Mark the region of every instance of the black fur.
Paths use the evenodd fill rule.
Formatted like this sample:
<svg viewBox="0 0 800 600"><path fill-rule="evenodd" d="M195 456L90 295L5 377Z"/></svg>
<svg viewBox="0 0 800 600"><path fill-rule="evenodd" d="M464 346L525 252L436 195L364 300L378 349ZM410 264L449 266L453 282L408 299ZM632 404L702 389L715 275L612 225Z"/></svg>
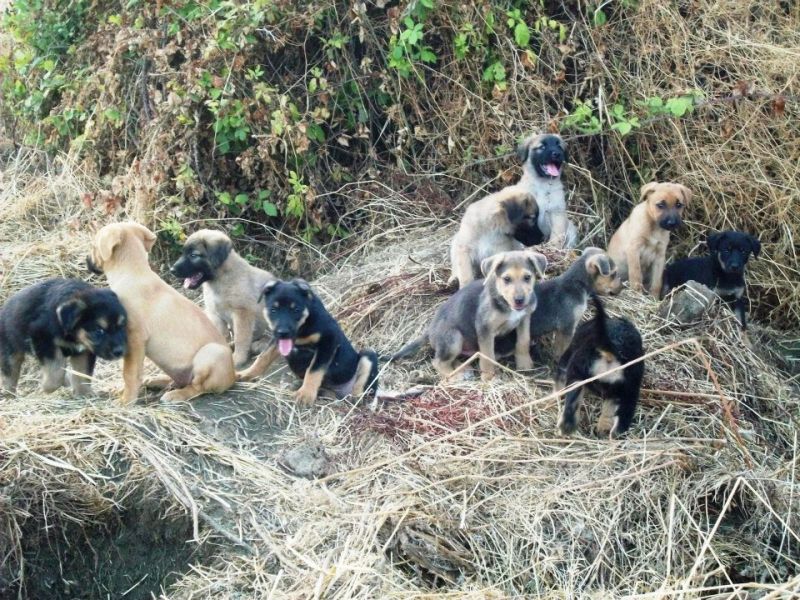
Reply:
<svg viewBox="0 0 800 600"><path fill-rule="evenodd" d="M746 310L747 302L744 272L751 253L757 258L761 249L760 241L751 235L736 231L724 231L709 235L707 242L709 256L685 258L669 264L664 273L662 295L666 295L671 290L692 280L702 284L711 289L732 306L740 322L742 329L746 329Z"/></svg>
<svg viewBox="0 0 800 600"><path fill-rule="evenodd" d="M58 360L62 357L83 357L87 359L88 375L92 374L96 356L110 360L121 358L127 349L126 312L115 293L107 289L99 289L78 280L54 278L30 286L14 294L0 310L0 371L9 390L14 391L19 374L18 366L25 354L34 354L40 363ZM105 320L106 326L100 324Z"/></svg>
<svg viewBox="0 0 800 600"><path fill-rule="evenodd" d="M305 281L296 279L289 282L277 280L266 285L263 292L266 316L277 344L282 340L292 340L293 346L286 360L293 373L303 379L307 370L324 372L323 385L335 389L351 382L355 377L361 357L367 357L371 363L370 375L366 387L367 395L374 396L378 385L378 357L372 350L356 351L336 321L325 308L322 302ZM318 335L318 340L311 341Z"/></svg>
<svg viewBox="0 0 800 600"><path fill-rule="evenodd" d="M540 244L545 241L545 237L538 225L538 210L536 214L525 217L516 225L513 236L517 241L521 242L524 246L528 247Z"/></svg>
<svg viewBox="0 0 800 600"><path fill-rule="evenodd" d="M222 243L207 244L202 242L188 244L183 247L182 256L170 267L170 271L174 276L186 279L185 287L189 289L196 289L205 282L213 280L216 272L229 256L232 249L232 244L229 240Z"/></svg>
<svg viewBox="0 0 800 600"><path fill-rule="evenodd" d="M593 294L592 299L597 311L594 318L581 324L577 329L570 345L558 362L557 379L565 387L596 375L593 369L595 362L602 357L601 352L611 353L620 364L625 364L644 355L641 336L633 324L625 318L608 318L599 299ZM645 363L641 361L622 369L622 381L608 382L598 379L586 385L589 389L616 404L617 427L610 434L619 435L627 431L631 424L639 398L639 394ZM566 394L561 423L562 433L571 433L576 427L575 415L580 396L580 387Z"/></svg>

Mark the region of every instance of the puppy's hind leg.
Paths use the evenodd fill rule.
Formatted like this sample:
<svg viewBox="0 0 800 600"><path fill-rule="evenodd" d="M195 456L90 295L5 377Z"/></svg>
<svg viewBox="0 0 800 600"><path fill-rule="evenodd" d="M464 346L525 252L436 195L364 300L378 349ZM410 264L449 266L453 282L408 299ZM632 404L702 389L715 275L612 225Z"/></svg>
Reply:
<svg viewBox="0 0 800 600"><path fill-rule="evenodd" d="M463 288L475 279L475 269L472 263L469 248L459 244L454 244L451 249L452 275L452 279L457 279L459 283L459 288Z"/></svg>
<svg viewBox="0 0 800 600"><path fill-rule="evenodd" d="M562 434L566 435L574 432L577 426L576 412L582 401L583 397L583 387L567 392L563 410L558 422L558 427Z"/></svg>
<svg viewBox="0 0 800 600"><path fill-rule="evenodd" d="M0 372L2 375L2 389L8 392L15 393L22 366L24 359L24 353L14 353L6 354L4 350L0 349L2 356L0 360Z"/></svg>
<svg viewBox="0 0 800 600"><path fill-rule="evenodd" d="M179 389L170 391L161 396L161 400L165 402L186 401L206 393L221 393L229 389L236 382L236 378L231 349L225 345L215 343L211 343L202 347L193 358L192 367L192 380L189 385Z"/></svg>
<svg viewBox="0 0 800 600"><path fill-rule="evenodd" d="M360 353L360 357L356 372L356 378L353 386L352 395L356 397L360 397L366 392L367 396L372 397L376 394L378 385L378 378L379 364L377 354L371 350L365 350Z"/></svg>
<svg viewBox="0 0 800 600"><path fill-rule="evenodd" d="M46 393L51 393L65 384L66 376L66 360L60 350L56 349L54 357L50 358L46 358L42 360L42 390Z"/></svg>
<svg viewBox="0 0 800 600"><path fill-rule="evenodd" d="M233 315L234 363L237 368L244 366L248 360L253 337L255 321L255 316L252 312L245 310L236 310Z"/></svg>
<svg viewBox="0 0 800 600"><path fill-rule="evenodd" d="M74 394L79 395L87 395L91 393L91 378L95 367L96 357L93 353L86 352L81 354L75 355L70 357L70 365L73 372L70 375L70 383Z"/></svg>
<svg viewBox="0 0 800 600"><path fill-rule="evenodd" d="M445 334L442 334L435 339L432 336L429 341L434 348L434 357L432 361L434 367L441 376L443 380L448 380L455 370L454 362L462 350L463 338L460 332L453 331ZM463 379L465 374L463 369L458 379Z"/></svg>

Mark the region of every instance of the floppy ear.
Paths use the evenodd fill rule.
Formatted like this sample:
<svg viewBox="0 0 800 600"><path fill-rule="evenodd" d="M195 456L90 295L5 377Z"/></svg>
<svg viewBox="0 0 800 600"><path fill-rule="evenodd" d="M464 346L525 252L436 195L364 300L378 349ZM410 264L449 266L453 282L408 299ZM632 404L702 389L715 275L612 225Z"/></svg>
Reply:
<svg viewBox="0 0 800 600"><path fill-rule="evenodd" d="M691 190L687 187L681 184L676 184L681 192L683 197L684 205L688 205L692 198L693 194Z"/></svg>
<svg viewBox="0 0 800 600"><path fill-rule="evenodd" d="M123 235L123 231L121 227L117 226L111 226L103 229L98 233L96 240L96 247L100 258L104 263L110 260L116 247L121 243Z"/></svg>
<svg viewBox="0 0 800 600"><path fill-rule="evenodd" d="M133 222L126 223L128 224L141 240L147 252L151 250L157 238L153 232L143 225Z"/></svg>
<svg viewBox="0 0 800 600"><path fill-rule="evenodd" d="M537 275L540 279L544 277L547 264L547 258L542 254L534 252L527 252L527 259L532 269Z"/></svg>
<svg viewBox="0 0 800 600"><path fill-rule="evenodd" d="M758 239L751 235L750 234L749 238L752 248L753 256L757 258L759 256L761 249L761 243Z"/></svg>
<svg viewBox="0 0 800 600"><path fill-rule="evenodd" d="M650 194L654 192L659 184L658 182L651 182L646 184L641 188L640 193L640 202L645 201Z"/></svg>
<svg viewBox="0 0 800 600"><path fill-rule="evenodd" d="M84 301L78 298L74 298L59 305L56 309L57 318L64 332L71 332L75 327L80 319L82 313L87 307Z"/></svg>
<svg viewBox="0 0 800 600"><path fill-rule="evenodd" d="M586 265L587 271L591 274L606 276L610 276L612 269L612 264L608 256L602 253L593 255L587 260Z"/></svg>
<svg viewBox="0 0 800 600"><path fill-rule="evenodd" d="M296 278L292 280L292 283L302 291L304 292L306 296L310 299L313 297L313 292L308 282L301 278Z"/></svg>
<svg viewBox="0 0 800 600"><path fill-rule="evenodd" d="M603 254L604 250L598 247L586 247L581 254L582 257L588 257L599 254Z"/></svg>
<svg viewBox="0 0 800 600"><path fill-rule="evenodd" d="M268 294L273 290L279 281L278 279L273 279L275 280L268 281L263 287L260 293L258 299L258 303Z"/></svg>
<svg viewBox="0 0 800 600"><path fill-rule="evenodd" d="M710 253L715 253L723 236L723 232L718 232L707 235L706 244L708 248Z"/></svg>
<svg viewBox="0 0 800 600"><path fill-rule="evenodd" d="M222 265L228 257L232 249L232 242L228 239L221 238L210 243L206 243L208 259L214 268L216 268Z"/></svg>
<svg viewBox="0 0 800 600"><path fill-rule="evenodd" d="M526 138L517 146L516 153L520 161L523 163L528 159L530 147L531 138Z"/></svg>
<svg viewBox="0 0 800 600"><path fill-rule="evenodd" d="M485 259L481 263L481 271L485 279L487 279L491 276L494 275L497 269L503 261L502 257L498 255L494 255Z"/></svg>

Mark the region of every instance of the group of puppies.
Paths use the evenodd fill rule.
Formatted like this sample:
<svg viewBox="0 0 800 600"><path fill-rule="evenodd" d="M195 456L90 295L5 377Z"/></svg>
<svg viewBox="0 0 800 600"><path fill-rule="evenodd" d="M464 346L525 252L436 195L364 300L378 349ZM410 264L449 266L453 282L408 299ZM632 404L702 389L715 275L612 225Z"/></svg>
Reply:
<svg viewBox="0 0 800 600"><path fill-rule="evenodd" d="M532 369L531 351L542 338L553 336L556 386L566 394L559 426L564 434L577 428L576 414L586 386L605 398L596 431L616 437L632 425L644 370L642 337L629 319L608 317L598 296L619 294L626 280L631 288L659 298L692 279L705 285L732 304L744 330L746 306L744 269L750 255L759 256L760 241L745 233L729 231L708 235L709 256L677 260L665 268L670 233L680 226L692 192L679 183L649 183L641 188L640 201L610 239L608 250L588 246L563 274L546 280L547 258L530 247L541 243L574 249L578 242L578 227L568 218L561 172L568 158L565 144L558 135L537 135L525 140L518 149L523 174L518 182L469 205L451 245L452 280L460 289L440 306L423 334L389 358L394 361L411 355L427 344L433 349L433 366L444 379L462 378L468 373L458 359L479 353L480 376L487 382L495 376L497 360L513 354L517 370ZM88 269L107 278L109 289L98 289L80 280L50 279L16 292L0 310L0 372L3 390L15 392L25 354L33 354L42 366L42 389L48 393L65 384L68 371L74 393L88 393L97 356L109 360L123 358L123 404L135 403L142 386L168 388L161 399L182 402L208 392L222 393L237 381L250 381L264 374L280 355L302 383L294 397L300 405L312 404L323 387L341 397L377 394L379 359L374 350L356 350L308 283L303 280L281 281L270 272L254 267L236 253L227 234L205 229L190 235L170 272L192 290L202 286L205 311L160 278L151 268L147 257L157 238L147 227L134 223L117 223L104 226L95 236L87 262ZM165 375L143 381L144 358L149 358ZM596 317L580 324L591 299ZM268 347L257 353L256 343L270 333ZM244 368L253 354L258 354L251 366ZM572 385L590 379L588 386Z"/></svg>
<svg viewBox="0 0 800 600"><path fill-rule="evenodd" d="M564 434L576 429L576 411L582 400L584 387L571 385L591 378L588 386L605 398L596 430L615 437L629 429L637 403L644 370L642 337L629 319L608 317L598 296L618 294L625 280L634 291L646 291L658 299L692 279L703 284L733 305L742 329L746 329L744 268L751 254L758 256L761 242L746 233L729 231L708 235L709 256L681 259L665 267L670 233L680 226L693 193L681 183L653 182L642 186L639 202L612 236L607 250L588 247L563 275L542 281L547 260L529 247L545 241L552 246L574 248L578 240L578 228L568 219L561 172L568 155L563 141L558 135L536 135L525 140L517 150L523 166L521 180L473 203L466 210L451 246L452 280L458 280L459 290L440 307L423 334L391 357L396 360L411 355L427 343L433 350L433 365L443 378L463 377L466 372L457 359L479 352L481 379L493 379L497 358L513 352L517 370L531 369L531 346L552 333L557 387L567 390L559 425ZM595 306L597 316L579 326L590 299Z"/></svg>

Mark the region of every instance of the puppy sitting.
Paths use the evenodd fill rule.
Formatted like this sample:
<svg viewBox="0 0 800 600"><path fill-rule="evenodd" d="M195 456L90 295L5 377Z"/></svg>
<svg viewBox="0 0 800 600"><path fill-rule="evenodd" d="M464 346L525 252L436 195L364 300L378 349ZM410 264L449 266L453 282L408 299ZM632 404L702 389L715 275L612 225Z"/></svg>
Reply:
<svg viewBox="0 0 800 600"><path fill-rule="evenodd" d="M270 273L252 266L233 250L230 238L222 232L204 229L190 235L184 243L182 255L171 267L170 272L177 277L184 278L184 288L195 289L202 285L204 304L206 313L222 334L227 337L230 330L233 334L235 366L240 367L249 359L253 339L263 337L268 331L259 302L259 295L265 284L276 278Z"/></svg>
<svg viewBox="0 0 800 600"><path fill-rule="evenodd" d="M293 373L304 380L294 396L299 405L314 404L321 386L329 387L341 398L351 394L358 397L366 393L371 396L376 393L378 384L378 358L375 352L368 350L357 352L319 298L311 289L308 283L301 279L296 279L289 282L273 280L264 286L262 294L265 302L264 315L276 341L256 359L251 367L239 374L239 380L248 381L264 373L279 354L284 357Z"/></svg>
<svg viewBox="0 0 800 600"><path fill-rule="evenodd" d="M88 378L92 376L97 356L109 360L121 359L126 349L126 311L112 290L96 288L82 281L54 278L27 287L13 295L0 310L0 369L4 391L15 392L25 354L32 352L40 363L43 371L42 390L48 394L65 384L66 357L75 372L86 376L70 376L73 393L80 394L91 392Z"/></svg>
<svg viewBox="0 0 800 600"><path fill-rule="evenodd" d="M527 190L535 199L538 206L538 216L535 223L542 239L557 247L573 248L577 244L578 234L576 226L567 217L564 187L560 177L563 165L567 160L566 146L562 138L554 133L530 136L518 146L517 153L523 165L523 174L517 186ZM527 246L537 242L539 235L533 230L527 231L528 240L522 237L528 224L524 221L517 231L517 238Z"/></svg>
<svg viewBox="0 0 800 600"><path fill-rule="evenodd" d="M760 241L751 235L736 231L723 231L709 236L707 240L709 256L686 258L674 262L667 266L664 275L663 295L666 296L671 290L692 280L704 285L712 290L732 306L743 330L746 330L746 287L744 275L745 268L751 253L757 258L761 249Z"/></svg>
<svg viewBox="0 0 800 600"><path fill-rule="evenodd" d="M583 323L577 329L570 345L559 361L557 368L557 385L562 389L576 382L596 376L641 357L644 353L640 334L631 322L622 318L608 318L598 297L593 294L592 298L597 312L593 319ZM597 424L597 432L615 437L627 431L631 424L639 398L639 393L644 372L644 361L639 362L604 376L586 385L589 389L602 396L604 400L601 416ZM558 424L562 434L569 434L576 429L576 411L583 398L584 386L566 393L564 408Z"/></svg>
<svg viewBox="0 0 800 600"><path fill-rule="evenodd" d="M516 329L515 363L518 369L525 370L533 367L530 355L530 316L537 304L534 286L537 277L541 277L548 263L542 254L526 251L502 253L484 260L481 267L486 280L474 281L457 292L438 309L432 322L421 337L411 342L392 357L393 359L411 355L427 342L434 348L433 365L443 378L449 377L456 368L455 362L460 355L471 355L477 351L481 351L480 368L483 381L490 380L495 376L494 356L495 338Z"/></svg>
<svg viewBox="0 0 800 600"><path fill-rule="evenodd" d="M213 392L220 393L232 386L236 379L231 352L223 337L200 308L164 282L149 266L147 254L157 238L150 230L136 223L117 223L103 227L96 236L87 263L92 272L105 274L111 288L118 296L128 314L128 347L123 364L124 389L122 402L127 404L135 401L142 383L142 372L145 355L169 376L151 381L147 385L166 386L172 383L179 388L165 393L161 399L165 401L185 401L205 393Z"/></svg>
<svg viewBox="0 0 800 600"><path fill-rule="evenodd" d="M608 249L608 254L616 263L623 281L630 280L631 288L640 292L646 285L653 297L660 297L666 252L671 232L681 225L683 212L692 195L691 190L680 184L651 182L641 187L640 202L612 236Z"/></svg>
<svg viewBox="0 0 800 600"><path fill-rule="evenodd" d="M601 248L588 247L584 250L580 257L560 276L539 282L535 286L537 305L531 316L530 334L533 340L555 332L554 355L558 359L569 345L575 330L586 309L588 300L591 294L608 295L617 295L623 287L614 263ZM508 355L513 349L516 342L516 332L512 332L505 336L497 338L495 348L497 355Z"/></svg>

